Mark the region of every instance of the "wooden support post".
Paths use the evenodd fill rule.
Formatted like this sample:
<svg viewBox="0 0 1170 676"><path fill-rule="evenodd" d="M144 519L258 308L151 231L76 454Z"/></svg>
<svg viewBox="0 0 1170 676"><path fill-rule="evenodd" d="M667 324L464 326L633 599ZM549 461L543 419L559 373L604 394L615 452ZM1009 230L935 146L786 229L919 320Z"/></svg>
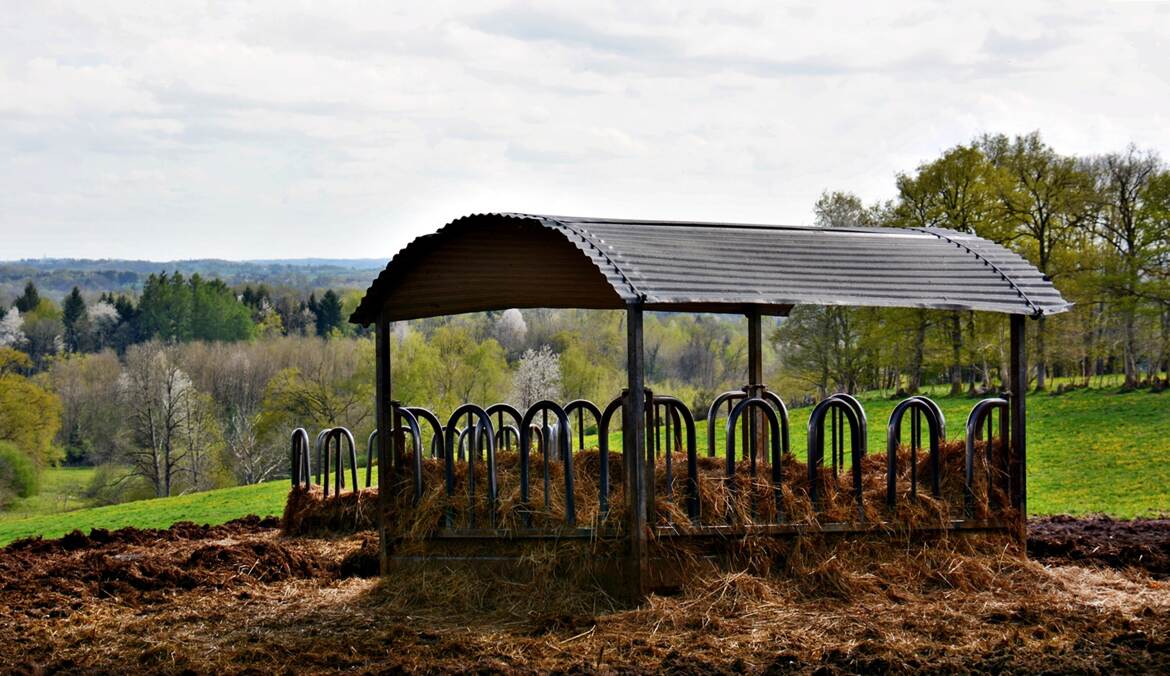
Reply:
<svg viewBox="0 0 1170 676"><path fill-rule="evenodd" d="M749 396L754 397L762 396L763 390L763 354L762 317L758 307L753 306L747 314L748 330L748 374ZM752 457L759 455L766 458L768 454L764 452L766 427L763 412L758 409L753 408L748 417L749 437L752 441L753 447L750 451ZM749 449L744 449L744 454L749 453Z"/></svg>
<svg viewBox="0 0 1170 676"><path fill-rule="evenodd" d="M1010 315L1010 395L1011 451L1009 468L1010 501L1020 518L1019 535L1022 540L1026 540L1027 507L1026 476L1026 394L1028 386L1028 372L1025 333L1026 316L1022 315Z"/></svg>
<svg viewBox="0 0 1170 676"><path fill-rule="evenodd" d="M748 376L750 385L763 385L762 340L762 315L757 307L753 307L747 315L748 325Z"/></svg>
<svg viewBox="0 0 1170 676"><path fill-rule="evenodd" d="M627 309L627 355L628 389L624 404L623 419L623 457L627 475L626 479L629 521L629 556L627 575L631 597L639 601L648 592L649 572L647 530L647 512L648 506L645 465L646 435L646 422L644 382L643 323L643 311L640 303L631 303Z"/></svg>
<svg viewBox="0 0 1170 676"><path fill-rule="evenodd" d="M378 487L379 492L378 501L379 556L380 570L383 575L388 574L388 556L389 552L388 529L385 518L389 505L391 478L390 458L392 457L391 430L392 426L390 406L391 395L390 328L389 323L380 315L375 324L376 372L375 377L375 420L377 429Z"/></svg>

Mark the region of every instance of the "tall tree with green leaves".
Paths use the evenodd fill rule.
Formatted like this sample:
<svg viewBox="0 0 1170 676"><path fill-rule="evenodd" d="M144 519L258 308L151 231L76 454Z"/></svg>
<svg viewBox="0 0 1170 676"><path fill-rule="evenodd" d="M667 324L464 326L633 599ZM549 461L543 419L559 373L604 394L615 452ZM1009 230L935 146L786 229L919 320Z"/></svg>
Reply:
<svg viewBox="0 0 1170 676"><path fill-rule="evenodd" d="M1042 140L1038 131L1011 139L1002 135L982 137L978 142L998 172L993 178L993 187L1007 230L1000 242L1010 245L1031 260L1044 275L1055 281L1070 268L1071 242L1092 224L1095 208L1092 176L1076 158L1059 155ZM1037 323L1036 352L1036 390L1046 390L1047 362L1047 342L1046 319L1042 316Z"/></svg>
<svg viewBox="0 0 1170 676"><path fill-rule="evenodd" d="M58 397L32 380L21 375L32 363L28 356L10 348L0 348L0 441L9 441L39 467L44 467L59 460L62 454L53 443L61 424L61 403Z"/></svg>
<svg viewBox="0 0 1170 676"><path fill-rule="evenodd" d="M1097 190L1103 207L1096 224L1098 234L1110 253L1100 283L1114 298L1113 302L1122 316L1125 388L1138 386L1138 316L1141 297L1146 293L1152 269L1159 259L1160 243L1165 240L1164 225L1156 216L1157 211L1148 204L1151 185L1163 168L1162 160L1152 152L1141 152L1133 145L1124 152L1105 155L1095 160Z"/></svg>
<svg viewBox="0 0 1170 676"><path fill-rule="evenodd" d="M1159 325L1161 336L1158 363L1161 369L1167 373L1167 379L1170 380L1170 170L1163 170L1150 180L1145 193L1143 217L1148 220L1155 234L1154 239L1153 251L1149 257L1147 289L1146 293L1159 307Z"/></svg>
<svg viewBox="0 0 1170 676"><path fill-rule="evenodd" d="M1010 239L1010 233L996 212L997 201L994 189L993 167L977 144L954 146L936 160L920 165L914 178L899 174L898 182L902 214L919 227L943 227L961 232L972 233L1000 242ZM962 313L951 312L946 325L951 345L951 394L962 393L963 341Z"/></svg>

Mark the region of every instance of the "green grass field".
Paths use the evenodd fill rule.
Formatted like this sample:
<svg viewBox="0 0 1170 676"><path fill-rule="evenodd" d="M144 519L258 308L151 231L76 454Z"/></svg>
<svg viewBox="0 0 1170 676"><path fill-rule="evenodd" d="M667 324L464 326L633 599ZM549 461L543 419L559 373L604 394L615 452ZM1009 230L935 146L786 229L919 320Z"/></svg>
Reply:
<svg viewBox="0 0 1170 676"><path fill-rule="evenodd" d="M1115 390L1084 389L1057 396L1039 394L1028 397L1028 442L1029 512L1033 514L1071 514L1104 513L1120 517L1170 513L1170 428L1170 395L1137 391L1120 394ZM861 399L868 418L868 448L871 453L884 452L887 421L898 401L865 395ZM963 439L967 417L977 400L966 397L935 396L946 417L948 438ZM790 411L790 442L793 453L803 460L807 455L807 428L811 407ZM716 432L716 455L725 455L725 420L718 420ZM707 452L707 426L704 420L696 423L699 453ZM610 435L610 449L621 449L620 434ZM596 444L596 437L587 437L587 444Z"/></svg>
<svg viewBox="0 0 1170 676"><path fill-rule="evenodd" d="M1033 514L1070 514L1103 513L1121 517L1170 513L1170 398L1170 394L1157 395L1142 391L1119 394L1110 389L1078 390L1061 396L1035 395L1029 398L1029 511ZM89 508L79 494L94 470L63 468L46 471L40 495L18 502L11 511L0 512L0 544L35 535L55 538L76 528L164 527L181 520L214 524L249 514L280 515L289 486L285 480L176 497ZM870 422L868 440L871 452L885 451L885 425L896 402L874 396L862 398ZM949 437L961 438L967 415L976 401L965 397L936 397L946 416ZM801 457L806 454L808 407L791 412L791 449ZM697 432L699 451L706 452L706 423L700 421ZM611 435L611 450L621 449L620 435ZM717 431L717 449L724 448L722 423ZM586 443L596 444L595 436Z"/></svg>
<svg viewBox="0 0 1170 676"><path fill-rule="evenodd" d="M82 495L97 471L91 467L59 467L43 472L40 478L40 489L38 494L27 499L19 500L7 511L0 512L0 523L8 519L36 515L66 512L92 506L90 501Z"/></svg>

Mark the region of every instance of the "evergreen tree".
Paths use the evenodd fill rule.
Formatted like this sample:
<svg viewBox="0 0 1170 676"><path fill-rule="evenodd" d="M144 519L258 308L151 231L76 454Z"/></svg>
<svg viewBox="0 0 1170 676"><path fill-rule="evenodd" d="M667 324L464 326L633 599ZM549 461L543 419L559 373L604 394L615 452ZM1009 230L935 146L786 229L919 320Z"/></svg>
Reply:
<svg viewBox="0 0 1170 676"><path fill-rule="evenodd" d="M342 326L342 306L339 296L331 289L326 291L319 302L315 302L314 298L310 296L310 307L316 315L316 321L317 335L325 337L329 336L333 329Z"/></svg>
<svg viewBox="0 0 1170 676"><path fill-rule="evenodd" d="M16 299L14 305L23 315L36 309L40 302L38 290L31 280L27 283L22 295Z"/></svg>
<svg viewBox="0 0 1170 676"><path fill-rule="evenodd" d="M255 333L250 311L220 279L207 281L197 274L186 280L179 272L171 275L151 275L146 282L135 316L137 338L142 339L159 338L165 341L184 342L192 340L231 341L250 338Z"/></svg>
<svg viewBox="0 0 1170 676"><path fill-rule="evenodd" d="M83 351L88 333L88 314L85 302L81 295L78 287L74 286L71 293L64 299L62 319L64 326L64 341L66 351L73 352Z"/></svg>

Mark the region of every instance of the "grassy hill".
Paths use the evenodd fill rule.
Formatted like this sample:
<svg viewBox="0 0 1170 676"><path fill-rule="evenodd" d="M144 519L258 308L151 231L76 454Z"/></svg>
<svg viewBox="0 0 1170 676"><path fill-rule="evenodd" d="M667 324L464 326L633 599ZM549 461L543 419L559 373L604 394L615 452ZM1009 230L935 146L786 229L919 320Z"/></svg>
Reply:
<svg viewBox="0 0 1170 676"><path fill-rule="evenodd" d="M115 529L126 526L145 528L165 528L178 521L217 524L250 514L262 515L281 514L289 486L288 481L274 481L255 485L229 488L166 498L137 501L114 505L79 509L71 511L18 516L0 515L0 546L16 539L38 535L46 537L58 537L75 529L86 531L93 528Z"/></svg>
<svg viewBox="0 0 1170 676"><path fill-rule="evenodd" d="M1039 395L1029 398L1029 511L1034 514L1103 513L1121 517L1170 513L1170 427L1170 395L1096 389L1075 391L1061 396ZM58 469L48 472L41 496L19 503L14 510L0 513L0 545L32 534L55 538L76 528L165 527L179 520L216 524L249 514L280 515L288 488L287 480L111 506L67 510L85 503L73 497L87 470ZM884 450L885 424L896 402L869 396L863 400L869 420L869 446L872 452ZM975 400L963 397L938 397L947 418L949 437L961 437L967 414ZM810 408L791 411L791 447L802 458L806 448L806 428ZM698 424L699 452L706 452L706 424ZM620 438L614 437L611 448L620 449ZM718 448L722 448L723 431L718 430Z"/></svg>

